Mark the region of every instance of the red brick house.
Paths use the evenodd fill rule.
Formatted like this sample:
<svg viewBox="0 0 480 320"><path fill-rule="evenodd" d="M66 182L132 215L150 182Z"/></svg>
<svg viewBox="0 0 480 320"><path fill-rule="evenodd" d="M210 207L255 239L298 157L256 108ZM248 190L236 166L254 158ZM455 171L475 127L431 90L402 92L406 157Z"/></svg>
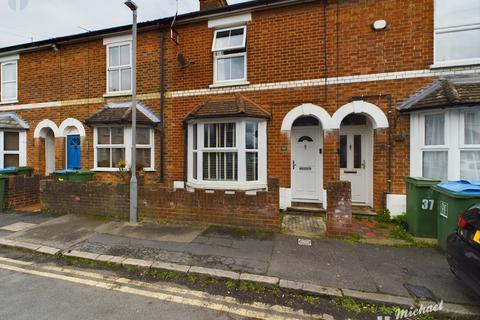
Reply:
<svg viewBox="0 0 480 320"><path fill-rule="evenodd" d="M480 38L480 9L477 1L401 0L354 0L320 1L298 0L254 1L228 6L225 1L200 0L201 11L177 16L171 29L173 17L139 24L138 53L138 83L140 119L137 153L148 181L166 182L177 188L257 191L267 188L267 177L278 177L280 185L280 205L282 209L307 203L326 205L326 183L339 179L351 181L353 203L376 209L387 207L397 214L405 208L404 176L415 175L453 179L468 178L480 180L480 96L454 93L478 90L480 55ZM0 129L0 167L31 164L39 173L47 174L58 168L85 168L97 171L96 179L106 181L117 180L118 160L129 159L130 145L129 97L131 85L130 25L0 49L1 83L0 118L17 125ZM438 98L432 102L429 93Z"/></svg>

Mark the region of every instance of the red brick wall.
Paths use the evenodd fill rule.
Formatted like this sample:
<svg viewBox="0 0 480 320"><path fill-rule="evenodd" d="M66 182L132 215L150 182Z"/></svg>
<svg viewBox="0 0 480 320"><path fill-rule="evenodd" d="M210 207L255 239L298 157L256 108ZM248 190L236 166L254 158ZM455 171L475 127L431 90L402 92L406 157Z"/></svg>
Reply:
<svg viewBox="0 0 480 320"><path fill-rule="evenodd" d="M191 192L182 189L173 191L169 188L159 185L143 185L139 186L138 213L140 219L157 222L215 224L245 227L255 227L269 229L278 229L280 225L279 200L279 191L278 180L270 177L268 191L260 191L253 195L248 195L243 192L228 193L218 190L212 193L202 190ZM43 211L57 213L69 213L107 216L126 219L129 213L129 188L128 184L81 183L58 182L51 180L41 180L40 198Z"/></svg>
<svg viewBox="0 0 480 320"><path fill-rule="evenodd" d="M12 209L25 207L31 205L38 204L40 199L39 200L40 190L40 181L41 177L37 175L29 177L24 175L13 175L8 177L5 187L5 202L6 208Z"/></svg>

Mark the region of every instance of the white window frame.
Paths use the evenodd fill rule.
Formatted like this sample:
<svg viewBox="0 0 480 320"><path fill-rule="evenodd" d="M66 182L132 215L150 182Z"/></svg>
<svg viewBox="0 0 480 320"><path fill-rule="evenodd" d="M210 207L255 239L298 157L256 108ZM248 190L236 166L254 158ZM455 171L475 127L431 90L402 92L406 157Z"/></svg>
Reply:
<svg viewBox="0 0 480 320"><path fill-rule="evenodd" d="M410 175L416 177L421 177L423 174L423 151L448 151L448 168L447 179L450 181L461 180L461 151L480 151L480 145L464 145L464 117L465 111L480 109L480 107L458 108L440 109L412 112L410 115ZM445 116L445 144L438 146L425 146L425 115L433 115L443 113Z"/></svg>
<svg viewBox="0 0 480 320"><path fill-rule="evenodd" d="M133 60L132 53L132 41L121 41L119 42L113 42L106 45L107 48L106 53L107 68L106 69L106 89L107 95L129 95L133 92L130 87L130 90L110 91L110 79L109 75L110 71L119 70L126 69L124 68L130 67L131 71L130 73L131 81L131 87L132 85L133 81L132 58ZM120 47L120 46L129 45L129 52L130 60L129 65L121 65L113 67L110 66L109 53L111 48ZM119 71L119 85L121 88L121 71Z"/></svg>
<svg viewBox="0 0 480 320"><path fill-rule="evenodd" d="M26 131L22 130L16 130L2 129L0 132L0 168L4 168L4 155L9 154L19 154L19 166L27 166L27 150L26 146L27 142L27 136ZM19 151L8 151L4 150L4 132L17 132L19 135Z"/></svg>
<svg viewBox="0 0 480 320"><path fill-rule="evenodd" d="M248 84L247 78L247 67L248 63L246 42L247 36L247 28L244 24L243 26L234 26L215 30L212 44L213 62L213 69L214 73L213 86L234 85L239 85ZM244 77L240 79L218 80L217 67L217 63L219 60L226 59L234 58L236 57L244 57ZM242 45L235 46L218 49L215 49L215 45L218 33L226 31L236 30L237 29L243 29L243 40ZM223 51L235 50L239 50L243 49L246 51L230 54L224 54Z"/></svg>
<svg viewBox="0 0 480 320"><path fill-rule="evenodd" d="M4 59L0 58L0 94L1 92L0 98L0 102L3 103L13 103L18 102L18 56L15 57L6 59ZM5 81L4 78L4 67L8 65L14 65L15 67L15 80ZM8 99L4 97L4 84L6 84L7 83L15 83L15 96L14 98L10 98Z"/></svg>
<svg viewBox="0 0 480 320"><path fill-rule="evenodd" d="M480 29L480 23L453 26L445 27L436 27L437 13L438 2L446 1L444 0L434 0L434 32L433 36L434 42L434 47L433 54L434 64L430 67L435 68L449 67L480 64L480 57L468 59L461 59L445 61L437 61L437 56L438 44L437 46L438 38L438 34L459 32Z"/></svg>
<svg viewBox="0 0 480 320"><path fill-rule="evenodd" d="M94 141L94 164L93 171L115 172L119 172L121 170L119 168L115 168L97 167L97 149L102 147L109 148L125 148L125 160L127 164L127 169L129 171L132 148L132 130L131 126L109 125L103 125L94 127L93 137ZM113 127L124 127L124 142L122 145L118 144L109 145L105 144L98 145L98 128L111 128ZM154 129L150 127L144 127L149 128L150 132L150 145L141 145L137 144L137 148L151 148L151 160L150 162L151 166L143 168L143 171L155 171L155 156Z"/></svg>
<svg viewBox="0 0 480 320"><path fill-rule="evenodd" d="M237 119L233 118L224 118L220 119L198 120L188 123L188 145L187 186L191 188L208 189L243 190L259 190L267 188L267 121L262 119L244 118ZM203 180L203 151L236 151L238 164L237 181L217 181ZM236 123L236 146L232 148L204 148L204 125L210 123ZM246 136L245 125L247 121L258 122L258 148L256 149L258 153L258 180L254 181L247 181L246 176L246 153L255 150L246 149ZM193 132L194 124L197 124L197 179L193 178Z"/></svg>

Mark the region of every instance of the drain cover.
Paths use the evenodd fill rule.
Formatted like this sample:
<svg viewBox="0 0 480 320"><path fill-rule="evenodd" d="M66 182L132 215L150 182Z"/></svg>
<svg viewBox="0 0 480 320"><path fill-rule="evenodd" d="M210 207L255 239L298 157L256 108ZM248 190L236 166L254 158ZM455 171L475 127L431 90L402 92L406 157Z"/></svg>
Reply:
<svg viewBox="0 0 480 320"><path fill-rule="evenodd" d="M427 288L423 286L419 286L410 284L405 284L404 286L410 294L418 298L424 299L435 300L435 298L432 292Z"/></svg>
<svg viewBox="0 0 480 320"><path fill-rule="evenodd" d="M312 241L308 239L298 239L298 245L303 246L310 246L312 245Z"/></svg>

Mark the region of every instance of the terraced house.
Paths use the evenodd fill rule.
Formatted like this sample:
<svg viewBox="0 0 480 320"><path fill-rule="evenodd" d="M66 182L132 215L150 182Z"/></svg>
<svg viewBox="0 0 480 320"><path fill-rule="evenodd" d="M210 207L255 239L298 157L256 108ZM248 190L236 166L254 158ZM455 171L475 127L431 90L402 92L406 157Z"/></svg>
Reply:
<svg viewBox="0 0 480 320"><path fill-rule="evenodd" d="M166 183L176 189L199 189L254 192L267 189L269 176L279 180L279 207L326 205L328 181L347 180L351 182L353 203L358 206L376 209L387 207L395 213L403 212L405 205L404 177L410 175L454 180L461 179L480 180L480 5L477 0L261 0L229 5L223 0L200 0L200 11L139 24L138 55L139 126L137 152L139 164L145 172L146 183ZM96 181L117 181L119 160L128 160L130 151L131 25L0 49L1 76L0 135L0 167L31 164L38 173L48 175L56 168L82 168L95 170Z"/></svg>

